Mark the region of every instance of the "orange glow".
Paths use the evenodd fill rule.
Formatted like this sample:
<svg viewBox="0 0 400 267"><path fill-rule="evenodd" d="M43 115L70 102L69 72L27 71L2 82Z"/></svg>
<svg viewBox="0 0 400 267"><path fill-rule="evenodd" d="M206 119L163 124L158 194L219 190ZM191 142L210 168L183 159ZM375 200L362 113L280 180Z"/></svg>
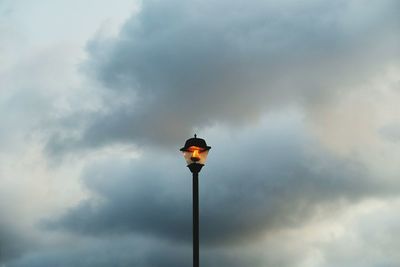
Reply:
<svg viewBox="0 0 400 267"><path fill-rule="evenodd" d="M188 151L192 152L197 151L201 151L202 149L200 147L194 146L192 146L188 148Z"/></svg>
<svg viewBox="0 0 400 267"><path fill-rule="evenodd" d="M192 161L199 161L200 159L199 150L195 149L197 150L194 150L192 155L191 158Z"/></svg>

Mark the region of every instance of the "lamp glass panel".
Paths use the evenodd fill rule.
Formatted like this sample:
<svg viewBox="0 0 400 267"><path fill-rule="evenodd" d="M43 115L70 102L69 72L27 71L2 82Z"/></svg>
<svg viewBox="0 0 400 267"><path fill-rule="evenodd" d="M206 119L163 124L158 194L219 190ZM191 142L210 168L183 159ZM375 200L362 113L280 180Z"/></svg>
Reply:
<svg viewBox="0 0 400 267"><path fill-rule="evenodd" d="M203 150L192 147L182 153L188 165L194 163L205 164L208 154L208 150Z"/></svg>

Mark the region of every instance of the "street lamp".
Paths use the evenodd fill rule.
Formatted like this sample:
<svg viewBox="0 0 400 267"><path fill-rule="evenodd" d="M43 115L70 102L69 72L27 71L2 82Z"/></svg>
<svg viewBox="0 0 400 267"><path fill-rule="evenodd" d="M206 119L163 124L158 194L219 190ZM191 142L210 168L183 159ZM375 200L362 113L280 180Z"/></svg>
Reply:
<svg viewBox="0 0 400 267"><path fill-rule="evenodd" d="M195 133L194 137L187 140L184 147L179 150L182 151L188 167L192 173L193 177L193 267L199 267L199 198L198 179L198 175L205 163L207 158L208 152L211 148L211 147L207 145L204 139L198 138Z"/></svg>

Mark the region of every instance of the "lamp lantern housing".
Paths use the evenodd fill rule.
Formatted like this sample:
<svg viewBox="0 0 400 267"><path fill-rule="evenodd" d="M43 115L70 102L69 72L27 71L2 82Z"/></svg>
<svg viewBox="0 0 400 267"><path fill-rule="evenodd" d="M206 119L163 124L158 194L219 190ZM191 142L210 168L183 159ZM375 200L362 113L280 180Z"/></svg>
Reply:
<svg viewBox="0 0 400 267"><path fill-rule="evenodd" d="M208 155L208 151L212 148L211 147L207 145L205 140L201 138L198 138L196 134L195 133L194 138L192 138L188 139L185 143L184 147L183 147L179 150L182 151L188 167L189 167L189 169L192 164L200 165L200 169L205 163Z"/></svg>

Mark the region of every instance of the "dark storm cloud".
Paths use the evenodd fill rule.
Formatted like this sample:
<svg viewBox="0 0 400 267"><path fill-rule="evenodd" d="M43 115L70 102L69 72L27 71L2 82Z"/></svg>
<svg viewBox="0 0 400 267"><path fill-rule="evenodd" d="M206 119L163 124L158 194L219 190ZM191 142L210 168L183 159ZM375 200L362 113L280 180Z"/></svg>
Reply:
<svg viewBox="0 0 400 267"><path fill-rule="evenodd" d="M107 158L87 167L83 175L84 186L94 195L58 218L51 214L41 225L44 232L60 231L78 241L72 245L65 244L59 248L49 248L35 252L35 248L21 255L23 241L0 230L1 244L8 258L19 257L6 267L65 266L128 266L149 267L190 265L191 199L191 179L177 150L176 158L159 147L176 145L189 136L194 127L204 128L210 125L224 125L206 138L213 147L208 165L201 173L201 223L202 259L206 266L224 267L299 266L298 262L282 248L268 247L269 251L275 249L278 260L274 262L262 257L264 252L243 253L253 244L278 232L301 227L312 219L327 218L344 207L366 198L399 193L398 185L372 177L367 166L349 158L341 158L324 149L301 125L308 125L298 121L267 120L264 127L259 126L259 119L267 112L293 105L311 110L330 101L334 101L348 90L378 76L393 62L398 63L399 2L386 0L366 4L361 1L243 1L149 1L143 1L142 12L129 20L116 38L95 38L87 45L88 59L83 68L106 92L99 90L95 97L103 97L103 109L92 108L91 113L77 109L64 118L58 113L54 125L43 124L44 131L51 134L46 148L55 154L67 149L85 149L121 142L137 143L143 150L143 157L134 160ZM226 125L236 129L234 134L228 134ZM233 255L233 247L240 247L238 255ZM256 122L246 129L241 125Z"/></svg>
<svg viewBox="0 0 400 267"><path fill-rule="evenodd" d="M382 184L370 177L366 167L348 159L339 159L320 147L300 129L296 129L284 125L267 127L261 131L243 134L240 138L231 140L226 136L221 136L217 147L210 155L210 162L201 175L201 221L202 242L210 244L228 243L232 244L246 240L251 240L265 232L299 226L317 214L330 214L344 203L357 201L366 196L385 194L398 190L397 186ZM87 235L105 235L135 232L181 242L190 240L190 214L191 206L189 173L178 158L173 159L161 152L149 151L143 159L125 162L115 160L100 163L87 170L85 181L88 189L92 190L100 199L85 201L70 211L58 221L50 223L48 227L55 229L59 228ZM151 158L152 154L156 157L155 161ZM270 121L274 126L278 122Z"/></svg>
<svg viewBox="0 0 400 267"><path fill-rule="evenodd" d="M25 252L31 247L33 242L28 240L24 235L21 230L14 227L8 223L4 223L0 222L0 264L1 264L12 258L14 258L21 255ZM3 211L2 213L4 217L6 213Z"/></svg>
<svg viewBox="0 0 400 267"><path fill-rule="evenodd" d="M96 80L120 97L125 94L126 99L123 105L116 104L112 97L105 99L106 111L87 115L89 123L82 129L81 137L67 141L54 135L48 145L49 151L58 152L68 143L72 147L98 146L115 142L130 142L158 144L175 144L189 134L194 127L202 127L217 122L237 125L255 120L264 112L293 103L308 106L331 101L356 85L362 84L382 73L391 62L398 62L399 52L399 2L387 0L366 4L361 1L217 1L143 1L141 12L126 22L117 38L95 38L88 45L89 60L83 66Z"/></svg>
<svg viewBox="0 0 400 267"><path fill-rule="evenodd" d="M29 253L20 258L10 262L7 266L14 267L48 267L52 266L67 267L73 266L76 267L87 267L91 266L102 267L114 266L118 267L137 266L150 266L154 267L163 266L186 266L190 264L189 251L178 247L169 247L168 244L129 236L124 238L103 240L97 239L82 241L73 246L69 246L57 248L48 248L48 250ZM159 259L163 259L161 263Z"/></svg>
<svg viewBox="0 0 400 267"><path fill-rule="evenodd" d="M7 267L49 267L53 266L66 267L90 267L88 266L105 267L113 266L120 267L137 266L144 267L156 267L175 266L179 267L190 266L192 262L190 246L178 246L152 239L129 235L129 236L107 239L94 239L83 241L73 246L69 246L58 248L49 248L45 250L29 253L15 260L8 263ZM258 267L264 266L260 260L252 257L253 255L247 251L239 251L234 255L226 250L214 251L202 250L202 265L212 267L228 266L235 267L253 266ZM280 264L280 266L289 266Z"/></svg>

